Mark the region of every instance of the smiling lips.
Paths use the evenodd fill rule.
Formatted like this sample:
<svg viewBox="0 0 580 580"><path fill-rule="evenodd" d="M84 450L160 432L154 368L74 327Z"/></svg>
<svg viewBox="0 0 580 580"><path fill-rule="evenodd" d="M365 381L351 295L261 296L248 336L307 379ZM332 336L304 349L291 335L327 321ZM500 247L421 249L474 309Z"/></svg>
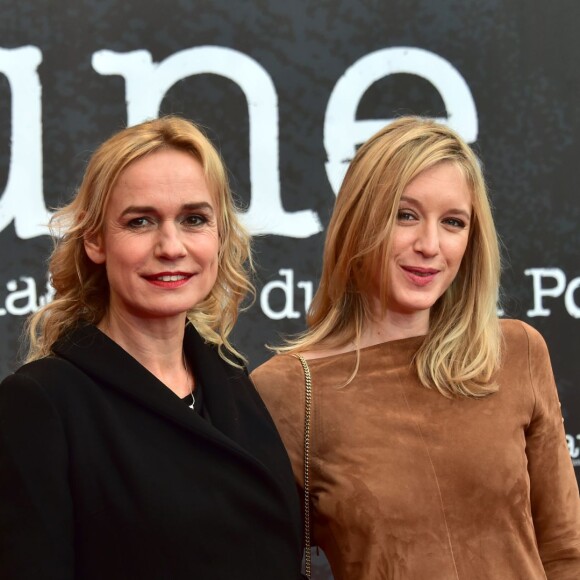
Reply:
<svg viewBox="0 0 580 580"><path fill-rule="evenodd" d="M184 285L193 275L189 273L179 272L163 272L156 274L143 276L145 279L153 285L165 288L175 288Z"/></svg>
<svg viewBox="0 0 580 580"><path fill-rule="evenodd" d="M403 271L406 273L408 279L415 285L423 287L429 284L436 276L439 272L439 270L431 268L427 268L406 266L402 266Z"/></svg>

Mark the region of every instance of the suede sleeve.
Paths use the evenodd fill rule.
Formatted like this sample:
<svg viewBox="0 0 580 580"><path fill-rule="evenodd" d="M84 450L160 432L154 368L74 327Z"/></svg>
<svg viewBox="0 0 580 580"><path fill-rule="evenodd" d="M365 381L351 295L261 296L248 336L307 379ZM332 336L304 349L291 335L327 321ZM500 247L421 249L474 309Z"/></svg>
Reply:
<svg viewBox="0 0 580 580"><path fill-rule="evenodd" d="M566 443L565 433L559 400L546 344L540 334L525 324L528 344L529 377L535 396L535 405L531 421L526 431L526 450L528 465L532 513L539 551L548 580L580 580L580 499L576 479Z"/></svg>
<svg viewBox="0 0 580 580"><path fill-rule="evenodd" d="M74 578L73 515L67 476L67 447L62 424L54 407L43 388L33 378L18 374L7 377L0 385L0 578L24 580L65 580Z"/></svg>
<svg viewBox="0 0 580 580"><path fill-rule="evenodd" d="M291 463L302 506L304 497L304 412L305 398L304 375L299 361L295 357L276 355L251 373L251 378L273 419L289 456ZM311 540L314 544L314 532Z"/></svg>

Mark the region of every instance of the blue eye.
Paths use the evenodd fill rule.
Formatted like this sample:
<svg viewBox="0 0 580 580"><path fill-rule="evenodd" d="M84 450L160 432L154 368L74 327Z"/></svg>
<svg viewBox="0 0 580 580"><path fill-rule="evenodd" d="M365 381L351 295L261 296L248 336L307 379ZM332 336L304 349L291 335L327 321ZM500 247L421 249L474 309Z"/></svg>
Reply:
<svg viewBox="0 0 580 580"><path fill-rule="evenodd" d="M456 218L448 218L444 220L444 222L454 227L462 229L466 227L466 225L464 221L460 219Z"/></svg>
<svg viewBox="0 0 580 580"><path fill-rule="evenodd" d="M138 217L130 220L127 225L131 228L134 229L139 229L147 226L151 223L149 218L145 217Z"/></svg>
<svg viewBox="0 0 580 580"><path fill-rule="evenodd" d="M400 221L410 221L416 219L414 215L410 212L405 210L400 210L397 215L397 219Z"/></svg>

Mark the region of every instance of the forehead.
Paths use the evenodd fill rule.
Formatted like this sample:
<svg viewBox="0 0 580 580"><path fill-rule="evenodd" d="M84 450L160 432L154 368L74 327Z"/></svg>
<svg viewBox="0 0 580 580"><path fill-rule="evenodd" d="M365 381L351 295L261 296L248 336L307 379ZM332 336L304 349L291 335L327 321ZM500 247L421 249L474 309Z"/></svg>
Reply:
<svg viewBox="0 0 580 580"><path fill-rule="evenodd" d="M133 187L146 186L152 182L175 181L183 181L196 177L203 176L203 169L200 162L191 154L181 150L173 149L162 149L146 155L130 163L121 171L114 187L125 186Z"/></svg>
<svg viewBox="0 0 580 580"><path fill-rule="evenodd" d="M444 161L422 171L410 181L403 191L403 197L412 198L423 203L452 203L472 207L472 191L464 172L459 164L449 161Z"/></svg>
<svg viewBox="0 0 580 580"><path fill-rule="evenodd" d="M149 154L132 162L122 170L110 192L107 206L113 206L122 203L132 203L148 201L162 201L166 199L180 200L184 202L195 201L206 201L215 204L215 197L208 184L203 167L198 159L188 152L176 149L163 149Z"/></svg>

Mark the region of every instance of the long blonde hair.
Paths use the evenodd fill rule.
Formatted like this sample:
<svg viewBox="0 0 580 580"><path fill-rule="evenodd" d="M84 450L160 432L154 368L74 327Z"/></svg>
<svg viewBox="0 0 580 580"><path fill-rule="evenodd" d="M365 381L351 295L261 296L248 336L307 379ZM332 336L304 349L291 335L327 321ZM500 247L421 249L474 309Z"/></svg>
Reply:
<svg viewBox="0 0 580 580"><path fill-rule="evenodd" d="M461 170L471 191L473 210L468 245L456 278L431 309L428 334L413 361L422 385L439 390L445 396L459 395L481 397L497 390L493 376L499 365L501 340L497 310L500 270L499 245L480 162L469 146L451 129L430 119L403 116L382 129L359 148L350 165L338 195L326 237L321 280L308 314L308 330L278 351L295 352L318 348L323 341L325 348L341 346L353 341L358 346L364 326L373 316L369 292L378 271L386 272L392 236L401 197L408 184L423 171L443 162L452 162ZM382 275L379 290L381 308L386 308L389 281ZM359 351L357 346L357 369Z"/></svg>
<svg viewBox="0 0 580 580"><path fill-rule="evenodd" d="M109 286L104 265L97 265L88 258L84 246L84 240L102 232L107 205L120 173L133 162L158 150L170 148L189 153L202 165L210 192L216 201L220 242L218 275L215 285L208 296L187 313L188 318L205 340L218 346L221 357L236 365L236 358L243 358L229 342L228 337L237 319L240 304L246 295L255 293L250 278L252 267L250 238L238 219L225 168L217 151L199 128L191 122L176 116L166 116L121 130L106 141L95 151L88 164L82 182L74 199L51 217L50 228L55 240L55 246L49 261L49 276L55 291L54 299L28 319L29 350L27 362L49 355L55 342L68 330L81 322L96 324L102 319L108 308Z"/></svg>

